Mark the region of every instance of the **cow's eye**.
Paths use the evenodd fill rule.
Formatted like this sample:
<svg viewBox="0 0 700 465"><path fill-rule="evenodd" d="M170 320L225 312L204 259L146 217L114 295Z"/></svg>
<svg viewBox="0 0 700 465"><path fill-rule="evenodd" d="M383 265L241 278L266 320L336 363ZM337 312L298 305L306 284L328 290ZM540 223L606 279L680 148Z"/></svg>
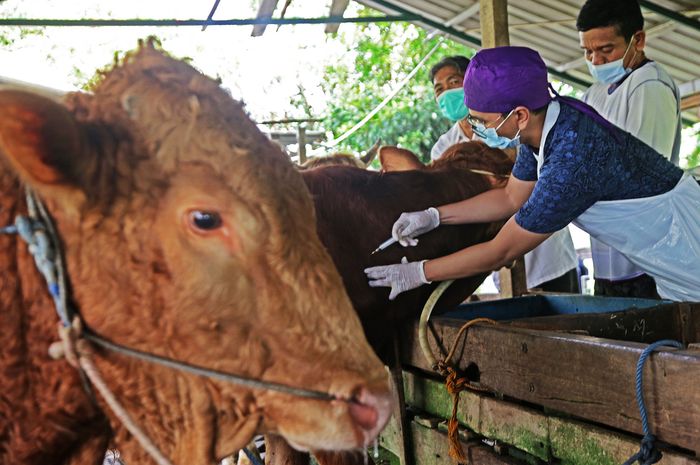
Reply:
<svg viewBox="0 0 700 465"><path fill-rule="evenodd" d="M216 212L198 210L194 210L189 213L189 218L192 225L197 229L204 231L210 231L221 227L222 223L221 216Z"/></svg>

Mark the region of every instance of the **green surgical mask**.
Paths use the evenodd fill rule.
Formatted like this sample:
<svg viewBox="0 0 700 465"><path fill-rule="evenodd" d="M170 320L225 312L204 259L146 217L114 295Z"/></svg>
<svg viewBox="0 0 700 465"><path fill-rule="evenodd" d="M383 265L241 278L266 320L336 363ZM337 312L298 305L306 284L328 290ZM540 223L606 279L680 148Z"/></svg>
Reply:
<svg viewBox="0 0 700 465"><path fill-rule="evenodd" d="M442 114L450 120L455 122L463 119L468 115L468 110L464 103L464 91L461 87L444 91L437 99L437 102Z"/></svg>

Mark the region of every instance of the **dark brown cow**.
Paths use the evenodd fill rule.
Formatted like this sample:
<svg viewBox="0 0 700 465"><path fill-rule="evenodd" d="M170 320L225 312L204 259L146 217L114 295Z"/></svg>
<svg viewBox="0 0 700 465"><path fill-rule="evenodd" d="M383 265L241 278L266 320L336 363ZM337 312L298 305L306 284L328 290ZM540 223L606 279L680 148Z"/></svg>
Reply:
<svg viewBox="0 0 700 465"><path fill-rule="evenodd" d="M312 195L316 210L319 236L329 251L340 273L351 300L362 322L369 341L383 360L388 360L387 343L387 329L395 326L396 322L416 317L435 285L427 286L402 294L394 301L388 301L388 288L369 288L363 269L370 266L398 263L404 255L411 261L438 257L492 238L500 225L484 224L441 227L421 237L418 246L405 248L396 244L374 255L369 255L380 243L390 237L392 224L402 212L422 209L464 199L478 194L505 180L512 168L512 162L504 152L489 148L477 141L452 146L441 159L425 167L410 152L386 147L379 152L385 172L381 173L341 166L306 171L301 174ZM457 281L441 299L440 307L450 307L462 301L474 291L484 279L482 275ZM495 173L496 177L472 172L471 168Z"/></svg>

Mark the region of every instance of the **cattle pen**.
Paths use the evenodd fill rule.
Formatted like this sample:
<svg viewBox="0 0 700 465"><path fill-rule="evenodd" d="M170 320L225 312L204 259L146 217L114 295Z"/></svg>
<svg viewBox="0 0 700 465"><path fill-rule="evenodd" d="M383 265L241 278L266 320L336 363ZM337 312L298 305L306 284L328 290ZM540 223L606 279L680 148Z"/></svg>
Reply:
<svg viewBox="0 0 700 465"><path fill-rule="evenodd" d="M635 396L635 372L638 359L647 344L662 339L681 340L685 348L681 350L669 348L649 359L644 369L644 392L649 419L655 435L664 445L663 464L700 464L700 391L695 383L700 377L700 305L636 299L577 296L532 295L496 301L465 304L432 320L428 331L431 349L441 360L454 348L452 362L473 389L462 390L456 409L459 437L468 463L481 465L550 463L604 465L621 464L639 450L642 424ZM400 344L405 405L409 414L395 417L380 438L380 444L399 463L431 464L449 461L447 426L454 404L442 377L433 370L420 348L417 326L412 325L402 332ZM466 321L487 316L498 321L494 324L483 322L471 327L459 338L459 330Z"/></svg>
<svg viewBox="0 0 700 465"><path fill-rule="evenodd" d="M394 383L394 413L368 457L378 465L434 465L452 463L475 465L621 465L646 447L661 451L661 465L700 465L700 303L539 293L527 294L522 258L510 270L501 270L502 291L499 299L466 303L428 319L422 331L417 321L406 323L394 336L395 363L391 370ZM408 21L478 49L510 44L529 45L541 49L552 76L581 89L591 83L582 58L559 51L571 47L571 14L582 1L432 0L357 0L388 15L379 21ZM654 35L669 34L669 41L655 51L681 85L683 118L689 124L700 120L700 2L693 0L641 1L641 5L652 20ZM278 0L260 0L258 17L251 21L217 22L211 19L187 24L159 24L163 26L255 25L254 35L262 35L269 24L293 24L301 19L272 19ZM327 33L336 31L349 0L332 0L329 18L314 18L327 24ZM34 20L14 21L0 18L0 25L85 25ZM671 50L678 43L696 44L678 52ZM675 341L680 346L655 345L659 341ZM296 140L301 141L310 135L300 130ZM109 25L130 25L125 21L113 20ZM300 160L305 156L305 145L300 142ZM538 24L544 32L532 33ZM654 443L644 443L653 434Z"/></svg>

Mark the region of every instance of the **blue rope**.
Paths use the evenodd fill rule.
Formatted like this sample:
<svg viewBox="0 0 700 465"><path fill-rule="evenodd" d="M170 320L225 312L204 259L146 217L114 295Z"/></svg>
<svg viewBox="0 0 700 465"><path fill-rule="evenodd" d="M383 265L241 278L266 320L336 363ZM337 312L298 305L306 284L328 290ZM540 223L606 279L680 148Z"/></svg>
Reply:
<svg viewBox="0 0 700 465"><path fill-rule="evenodd" d="M649 427L648 416L644 401L643 392L643 371L644 365L649 355L660 347L665 346L676 347L674 348L683 349L683 344L674 340L661 340L651 344L643 350L638 361L636 369L636 398L640 413L644 435L640 446L640 450L626 461L623 465L632 465L635 461L642 465L651 465L658 462L661 458L662 454L655 446L655 437L651 432Z"/></svg>
<svg viewBox="0 0 700 465"><path fill-rule="evenodd" d="M64 326L70 326L70 317L69 312L65 307L64 300L61 295L60 286L58 280L58 273L56 259L56 253L50 239L46 228L41 222L29 217L20 215L15 218L15 224L0 228L0 234L15 234L21 237L28 245L29 251L34 258L37 267L45 279L59 316Z"/></svg>
<svg viewBox="0 0 700 465"><path fill-rule="evenodd" d="M0 228L0 234L17 234L17 227L14 225L10 225L8 226L7 226Z"/></svg>
<svg viewBox="0 0 700 465"><path fill-rule="evenodd" d="M243 448L242 450L247 457L251 462L254 465L264 465L257 455L252 452L247 448Z"/></svg>

